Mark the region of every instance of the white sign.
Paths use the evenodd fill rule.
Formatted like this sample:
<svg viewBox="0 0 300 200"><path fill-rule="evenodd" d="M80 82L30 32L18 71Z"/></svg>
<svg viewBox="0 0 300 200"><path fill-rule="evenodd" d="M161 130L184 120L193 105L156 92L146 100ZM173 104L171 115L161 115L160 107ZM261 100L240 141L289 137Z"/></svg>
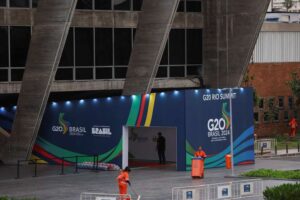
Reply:
<svg viewBox="0 0 300 200"><path fill-rule="evenodd" d="M182 200L196 200L200 199L199 196L199 192L197 193L195 189L185 189L187 190L183 190L183 195Z"/></svg>
<svg viewBox="0 0 300 200"><path fill-rule="evenodd" d="M242 196L251 195L254 193L253 188L253 182L249 182L251 183L241 183L240 187L240 191L242 192L240 192Z"/></svg>
<svg viewBox="0 0 300 200"><path fill-rule="evenodd" d="M108 137L112 135L112 133L110 127L111 126L93 126L91 130L91 134L95 136L101 136Z"/></svg>
<svg viewBox="0 0 300 200"><path fill-rule="evenodd" d="M218 199L223 199L230 198L231 196L231 185L224 185L222 186L218 186Z"/></svg>
<svg viewBox="0 0 300 200"><path fill-rule="evenodd" d="M95 200L117 200L117 198L115 197L96 197Z"/></svg>

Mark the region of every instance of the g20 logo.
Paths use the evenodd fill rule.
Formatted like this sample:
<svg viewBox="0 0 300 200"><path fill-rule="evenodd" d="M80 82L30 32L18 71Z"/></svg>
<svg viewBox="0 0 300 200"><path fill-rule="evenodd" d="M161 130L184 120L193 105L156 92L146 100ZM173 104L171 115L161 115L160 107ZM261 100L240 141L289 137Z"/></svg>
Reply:
<svg viewBox="0 0 300 200"><path fill-rule="evenodd" d="M217 118L215 119L209 119L207 125L209 131L214 131L225 130L226 126L226 123L224 119L223 118L217 119Z"/></svg>

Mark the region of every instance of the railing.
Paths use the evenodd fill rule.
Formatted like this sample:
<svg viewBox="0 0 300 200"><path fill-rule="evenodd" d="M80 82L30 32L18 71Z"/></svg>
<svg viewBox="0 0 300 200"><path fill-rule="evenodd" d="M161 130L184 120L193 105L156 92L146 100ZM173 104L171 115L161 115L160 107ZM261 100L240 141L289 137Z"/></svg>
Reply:
<svg viewBox="0 0 300 200"><path fill-rule="evenodd" d="M262 180L256 179L251 179L253 180L248 180L228 182L212 184L203 185L186 187L177 187L172 189L172 200L206 200L229 199L244 199L244 198L256 200L262 197L263 187Z"/></svg>
<svg viewBox="0 0 300 200"><path fill-rule="evenodd" d="M274 153L276 150L277 143L276 139L272 138L264 138L266 139L261 139L255 140L255 144L254 146L255 152L256 154L261 153L259 154L268 153Z"/></svg>
<svg viewBox="0 0 300 200"><path fill-rule="evenodd" d="M79 173L79 168L78 164L82 162L79 162L80 157L81 158L92 158L93 162L92 161L92 166L87 169L89 169L97 171L99 170L99 156L97 155L93 155L91 156L77 156L63 157L59 158L55 157L49 158L52 159L60 159L60 163L58 164L47 164L47 165L52 166L59 166L60 168L60 175L64 175L65 173L65 167L68 166L74 167L74 169L73 173ZM17 163L16 176L15 178L17 179L21 177L21 168L25 162L26 165L34 165L33 177L37 177L38 175L38 165L46 165L46 164L41 163L41 161L44 162L44 160L40 159L33 159L29 160L18 160Z"/></svg>
<svg viewBox="0 0 300 200"><path fill-rule="evenodd" d="M281 145L278 145L278 141L277 143L276 139L273 139L269 138L271 139L260 139L255 141L255 151L256 155L261 155L259 156L268 155L273 155L277 156L284 155L288 155L299 154L300 152L300 141L293 141L294 144L290 144L290 142L288 141L286 141L284 148L281 143Z"/></svg>
<svg viewBox="0 0 300 200"><path fill-rule="evenodd" d="M82 192L80 196L80 200L130 200L128 199L133 200L130 195L126 194L127 195L111 194L102 193L98 193ZM140 198L136 199L139 200L139 199Z"/></svg>

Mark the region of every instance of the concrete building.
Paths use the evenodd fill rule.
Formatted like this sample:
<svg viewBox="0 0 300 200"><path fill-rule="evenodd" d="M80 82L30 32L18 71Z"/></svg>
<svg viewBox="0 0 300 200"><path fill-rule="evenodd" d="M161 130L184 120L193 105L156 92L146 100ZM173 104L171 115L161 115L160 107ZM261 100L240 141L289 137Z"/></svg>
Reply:
<svg viewBox="0 0 300 200"><path fill-rule="evenodd" d="M291 73L295 72L299 75L300 65L300 48L299 44L300 38L300 28L299 24L287 23L270 23L266 22L262 27L260 34L258 38L248 70L248 80L246 85L252 85L255 89L259 100L254 109L254 115L256 126L256 134L260 137L288 134L290 130L288 123L293 116L299 120L299 110L295 104L296 99L293 95L287 83L291 78Z"/></svg>
<svg viewBox="0 0 300 200"><path fill-rule="evenodd" d="M105 95L113 93L122 94L148 93L155 89L204 87L228 87L237 86L241 84L269 4L269 0L255 0L251 1L243 0L163 0L17 0L0 0L0 93L7 101L2 104L16 104L11 97L18 96L17 111L10 139L1 136L1 141L5 144L2 148L2 159L7 161L30 157L31 152L50 92L61 99L61 92L68 92L74 98L78 97L78 92L89 91L88 95Z"/></svg>
<svg viewBox="0 0 300 200"><path fill-rule="evenodd" d="M282 0L271 0L268 10L268 12L299 12L300 10L300 2L297 0L293 0L289 2L290 1Z"/></svg>

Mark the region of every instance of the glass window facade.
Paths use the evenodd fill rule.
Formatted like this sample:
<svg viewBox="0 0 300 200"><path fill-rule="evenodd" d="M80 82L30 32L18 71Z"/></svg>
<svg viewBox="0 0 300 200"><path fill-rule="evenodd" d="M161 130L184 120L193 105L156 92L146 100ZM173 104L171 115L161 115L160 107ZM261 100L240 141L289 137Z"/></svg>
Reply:
<svg viewBox="0 0 300 200"><path fill-rule="evenodd" d="M197 64L202 63L202 30L200 29L187 29L187 51L187 63L190 64Z"/></svg>
<svg viewBox="0 0 300 200"><path fill-rule="evenodd" d="M8 48L8 27L2 26L0 26L0 45L1 43L0 48L0 67L7 67L8 65L8 59L9 61L8 55L9 57Z"/></svg>
<svg viewBox="0 0 300 200"><path fill-rule="evenodd" d="M114 29L108 28L96 28L95 31L95 46L96 56L95 54L96 60L96 66L112 66L113 64L113 39L112 30Z"/></svg>
<svg viewBox="0 0 300 200"><path fill-rule="evenodd" d="M77 4L76 9L93 9L93 0L78 0Z"/></svg>
<svg viewBox="0 0 300 200"><path fill-rule="evenodd" d="M70 28L67 38L62 55L60 62L60 66L74 66L74 29L72 28Z"/></svg>
<svg viewBox="0 0 300 200"><path fill-rule="evenodd" d="M143 0L132 0L133 8L134 11L138 11L141 10L142 6Z"/></svg>
<svg viewBox="0 0 300 200"><path fill-rule="evenodd" d="M93 10L110 10L131 11L140 11L142 7L143 1L144 0L78 0L76 7L76 9ZM202 7L201 2L201 0L181 0L179 3L178 7L177 12L201 12ZM9 6L12 7L29 8L31 7L36 8L38 3L38 0L8 0L9 2ZM0 0L0 7L6 7L7 5L6 0Z"/></svg>
<svg viewBox="0 0 300 200"><path fill-rule="evenodd" d="M98 10L111 10L112 8L112 0L95 0L95 9Z"/></svg>
<svg viewBox="0 0 300 200"><path fill-rule="evenodd" d="M10 28L10 54L11 66L14 67L24 67L26 63L27 54L28 52L31 35L31 28L29 27L20 27L14 26Z"/></svg>
<svg viewBox="0 0 300 200"><path fill-rule="evenodd" d="M92 66L94 65L94 61L93 48L94 50L93 43L93 29L91 28L75 28L75 62L76 66Z"/></svg>
<svg viewBox="0 0 300 200"><path fill-rule="evenodd" d="M6 0L0 0L0 7L6 7Z"/></svg>
<svg viewBox="0 0 300 200"><path fill-rule="evenodd" d="M112 79L113 77L113 71L111 67L102 67L100 68L96 68L96 79Z"/></svg>
<svg viewBox="0 0 300 200"><path fill-rule="evenodd" d="M71 81L76 80L113 79L125 79L133 43L133 38L135 29L129 28L91 28L71 27L69 31L55 78L57 80L67 80ZM199 29L173 29L166 44L159 68L156 75L157 78L165 78L195 76L201 76L202 66L202 47L194 44L202 45L202 31ZM17 26L0 26L0 65L1 73L0 82L21 81L24 72L31 34L31 27ZM189 51L194 55L188 56Z"/></svg>
<svg viewBox="0 0 300 200"><path fill-rule="evenodd" d="M29 0L10 0L9 3L10 7L25 7L29 8Z"/></svg>
<svg viewBox="0 0 300 200"><path fill-rule="evenodd" d="M131 0L113 0L114 8L114 10L131 10Z"/></svg>
<svg viewBox="0 0 300 200"><path fill-rule="evenodd" d="M170 63L171 65L176 64L185 64L185 30L183 29L172 29L169 36L169 45Z"/></svg>
<svg viewBox="0 0 300 200"><path fill-rule="evenodd" d="M8 69L1 69L0 67L0 81L3 82L7 82L8 80Z"/></svg>
<svg viewBox="0 0 300 200"><path fill-rule="evenodd" d="M55 79L58 80L73 80L73 69L71 68L59 68L56 73Z"/></svg>
<svg viewBox="0 0 300 200"><path fill-rule="evenodd" d="M201 0L186 0L186 12L201 12Z"/></svg>
<svg viewBox="0 0 300 200"><path fill-rule="evenodd" d="M115 28L114 31L114 49L115 61L115 65L128 65L131 51L132 45L132 34L131 29L125 28Z"/></svg>

